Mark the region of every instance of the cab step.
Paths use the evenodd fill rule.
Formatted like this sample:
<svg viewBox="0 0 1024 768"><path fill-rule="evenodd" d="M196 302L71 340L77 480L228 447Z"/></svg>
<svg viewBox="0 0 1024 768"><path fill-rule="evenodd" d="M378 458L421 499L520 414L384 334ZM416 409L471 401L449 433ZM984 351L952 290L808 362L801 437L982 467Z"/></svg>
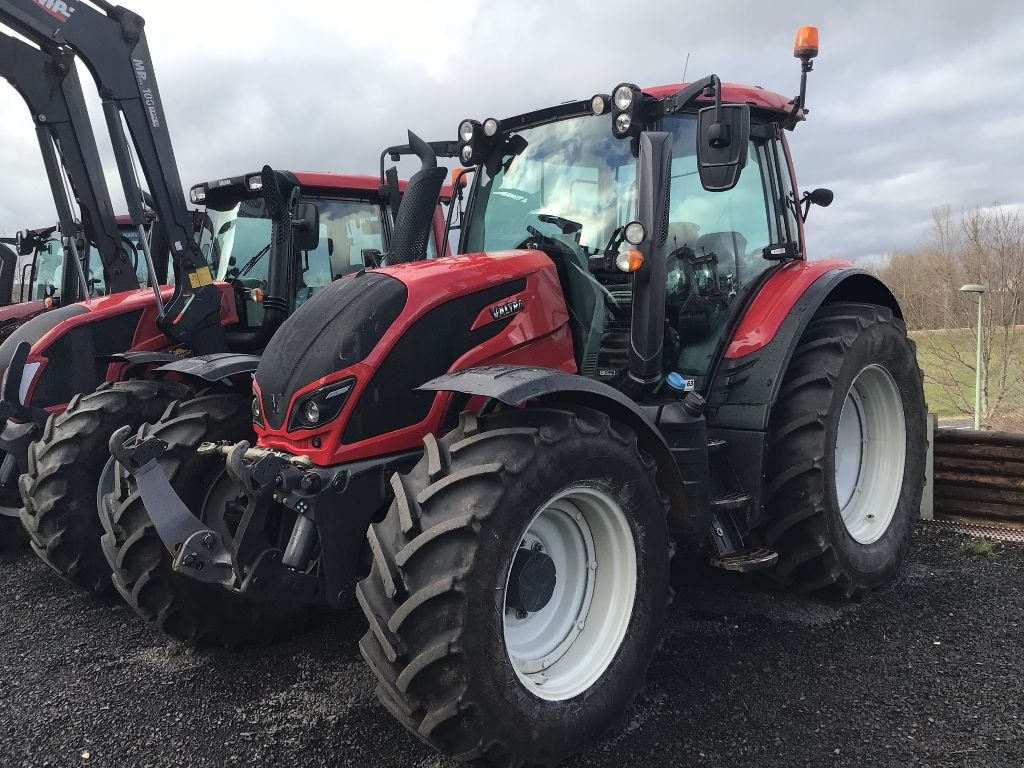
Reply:
<svg viewBox="0 0 1024 768"><path fill-rule="evenodd" d="M709 503L711 511L715 513L735 510L740 509L747 505L751 499L750 495L740 492L728 492L710 498Z"/></svg>
<svg viewBox="0 0 1024 768"><path fill-rule="evenodd" d="M726 555L712 556L711 565L729 571L744 573L767 569L775 565L779 558L778 552L762 547L752 547Z"/></svg>

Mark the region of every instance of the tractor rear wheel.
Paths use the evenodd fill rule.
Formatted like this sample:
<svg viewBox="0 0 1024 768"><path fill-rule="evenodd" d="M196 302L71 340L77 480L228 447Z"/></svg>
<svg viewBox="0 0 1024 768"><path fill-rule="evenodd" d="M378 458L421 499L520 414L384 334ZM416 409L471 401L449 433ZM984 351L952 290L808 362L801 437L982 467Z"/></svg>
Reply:
<svg viewBox="0 0 1024 768"><path fill-rule="evenodd" d="M478 417L464 413L458 428L443 438L426 437L424 456L409 474L392 477L395 499L385 519L367 532L373 560L370 575L358 584L356 595L371 627L360 643L361 652L379 679L378 696L395 717L421 740L458 760L484 759L498 765L551 765L594 744L618 721L641 686L660 637L669 591L669 541L666 522L667 502L655 482L655 462L640 452L634 432L597 411L542 406Z"/></svg>
<svg viewBox="0 0 1024 768"><path fill-rule="evenodd" d="M191 390L179 384L149 380L132 380L101 385L95 392L74 397L65 411L48 419L40 439L30 445L28 453L28 471L18 479L23 505L20 521L29 535L32 548L41 559L65 580L82 589L99 593L110 589L110 573L100 548L100 538L103 532L97 509L97 489L110 456L107 444L111 434L123 425L139 426L157 420L171 402L189 395Z"/></svg>
<svg viewBox="0 0 1024 768"><path fill-rule="evenodd" d="M768 516L763 532L765 542L781 554L774 576L800 591L827 591L847 598L860 597L891 579L905 558L920 505L924 478L926 405L915 350L902 321L886 308L865 304L844 303L826 305L813 317L795 352L771 416L767 483L765 493Z"/></svg>
<svg viewBox="0 0 1024 768"><path fill-rule="evenodd" d="M129 472L117 466L113 491L104 498L106 532L102 538L102 550L113 573L112 580L117 590L139 616L169 636L193 643L233 648L269 642L297 626L297 618L308 610L303 605L279 601L257 601L231 592L222 587L195 580L172 570L172 557L159 538ZM176 492L189 509L228 540L244 509L237 487L226 472L223 456L201 456L196 451L202 442L254 440L250 394L233 391L216 391L173 405L158 423L142 427L140 437L158 437L169 445L158 461Z"/></svg>

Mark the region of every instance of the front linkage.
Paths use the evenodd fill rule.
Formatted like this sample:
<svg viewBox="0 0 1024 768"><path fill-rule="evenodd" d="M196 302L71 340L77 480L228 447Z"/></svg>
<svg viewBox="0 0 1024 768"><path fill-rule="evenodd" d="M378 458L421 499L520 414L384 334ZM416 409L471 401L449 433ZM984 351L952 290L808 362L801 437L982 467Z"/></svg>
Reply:
<svg viewBox="0 0 1024 768"><path fill-rule="evenodd" d="M393 473L408 471L422 455L419 450L353 462L327 469L314 466L307 457L252 446L246 441L201 444L199 455L224 457L226 471L244 497L244 512L231 530L214 530L190 511L172 486L158 461L169 445L158 437L137 438L128 426L111 435L110 453L133 477L156 532L173 559L173 569L182 575L258 600L287 600L338 607L346 603L363 557L366 530L376 514L387 507L393 497L390 480ZM264 530L276 505L294 512L295 521L285 549L267 546Z"/></svg>

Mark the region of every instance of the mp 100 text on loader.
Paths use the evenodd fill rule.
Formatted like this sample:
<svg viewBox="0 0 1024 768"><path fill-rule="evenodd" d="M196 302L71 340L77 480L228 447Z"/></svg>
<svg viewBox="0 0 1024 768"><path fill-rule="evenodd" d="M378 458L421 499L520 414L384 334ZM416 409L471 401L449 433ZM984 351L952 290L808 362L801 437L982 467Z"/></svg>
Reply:
<svg viewBox="0 0 1024 768"><path fill-rule="evenodd" d="M256 442L201 447L208 459L226 454L216 505L231 498L233 514L204 525L177 497L159 462L167 446L152 435L111 447L144 504L133 507L159 535L178 575L242 601L248 611L297 601L342 604L364 561L371 567L355 592L370 627L359 647L377 677L382 704L411 732L446 755L507 765L549 765L591 746L619 720L641 685L660 640L668 598L672 540L707 549L714 564L734 571L766 573L798 590L861 596L892 578L907 552L924 477L925 412L921 374L896 299L877 278L842 261L808 261L802 224L810 204L830 201L827 190L799 196L785 134L803 120L806 75L817 52L817 29L803 28L795 51L804 67L797 99L708 77L689 85L646 88L623 82L607 93L502 120L466 121L459 125L460 159L476 170L461 233L460 256L368 270L327 287L284 323L254 373Z"/></svg>

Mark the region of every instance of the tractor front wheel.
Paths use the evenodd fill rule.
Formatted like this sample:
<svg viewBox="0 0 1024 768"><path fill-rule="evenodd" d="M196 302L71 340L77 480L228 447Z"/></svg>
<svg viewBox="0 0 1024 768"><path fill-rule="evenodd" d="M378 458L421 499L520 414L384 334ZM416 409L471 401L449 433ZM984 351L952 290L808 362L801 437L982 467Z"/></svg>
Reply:
<svg viewBox="0 0 1024 768"><path fill-rule="evenodd" d="M845 303L827 305L818 311L799 342L771 416L764 540L781 554L775 576L801 591L829 591L844 597L859 597L890 580L905 558L920 505L924 477L926 408L915 349L902 322L888 309L872 305Z"/></svg>
<svg viewBox="0 0 1024 768"><path fill-rule="evenodd" d="M157 420L171 402L190 395L192 391L180 384L148 380L130 380L103 385L94 392L73 398L65 412L49 417L40 439L30 445L28 453L28 471L19 478L19 487L24 507L21 512L21 521L30 538L32 548L41 559L65 580L78 587L91 592L106 592L110 587L110 573L99 546L103 531L97 506L97 491L110 457L108 443L111 434L123 425L139 426Z"/></svg>
<svg viewBox="0 0 1024 768"><path fill-rule="evenodd" d="M427 436L423 458L409 474L392 478L395 499L385 519L367 532L373 561L370 575L357 586L357 598L371 627L360 643L361 652L379 679L378 696L399 721L425 742L458 760L483 759L495 764L551 765L594 744L618 721L641 686L660 637L668 597L669 541L666 522L667 502L656 485L654 461L640 452L634 432L594 410L536 407L478 418L465 413L458 428L440 440Z"/></svg>

